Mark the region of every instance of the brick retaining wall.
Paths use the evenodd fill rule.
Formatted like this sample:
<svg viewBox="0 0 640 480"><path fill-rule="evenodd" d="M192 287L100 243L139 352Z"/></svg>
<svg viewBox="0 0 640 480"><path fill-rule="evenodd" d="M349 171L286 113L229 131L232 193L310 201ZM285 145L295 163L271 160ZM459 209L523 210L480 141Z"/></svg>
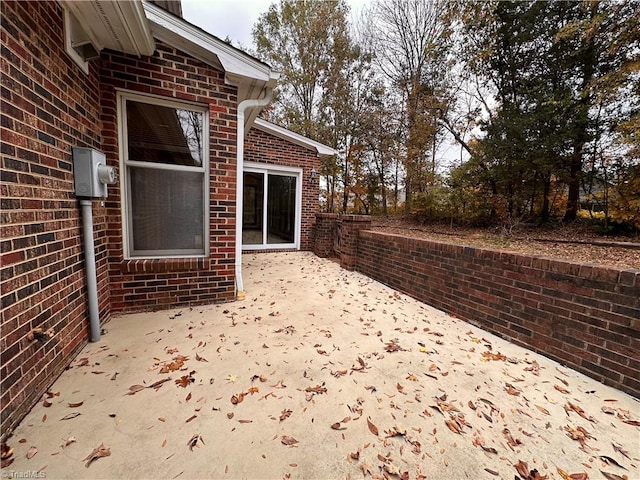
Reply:
<svg viewBox="0 0 640 480"><path fill-rule="evenodd" d="M392 234L370 231L370 218L365 216L318 214L315 233L315 253L319 256L337 256L345 269L353 269L428 304L550 358L600 381L640 398L640 270L616 268L444 243ZM337 254L332 247L338 221L342 223L342 244L350 247Z"/></svg>
<svg viewBox="0 0 640 480"><path fill-rule="evenodd" d="M356 270L426 303L546 356L611 386L640 397L640 270L612 268L479 248L461 246L370 231L359 231Z"/></svg>

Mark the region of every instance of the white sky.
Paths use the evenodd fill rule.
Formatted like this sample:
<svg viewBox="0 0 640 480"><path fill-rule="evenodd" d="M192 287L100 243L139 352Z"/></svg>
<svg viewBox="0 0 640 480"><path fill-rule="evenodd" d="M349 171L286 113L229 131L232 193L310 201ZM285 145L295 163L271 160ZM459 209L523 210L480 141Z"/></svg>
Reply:
<svg viewBox="0 0 640 480"><path fill-rule="evenodd" d="M252 49L252 41L251 30L261 14L267 11L271 3L275 1L269 0L182 0L183 15L186 20L223 40L228 36L233 42L234 46L241 46L247 49ZM352 15L359 13L363 5L369 4L371 0L346 0L351 8Z"/></svg>

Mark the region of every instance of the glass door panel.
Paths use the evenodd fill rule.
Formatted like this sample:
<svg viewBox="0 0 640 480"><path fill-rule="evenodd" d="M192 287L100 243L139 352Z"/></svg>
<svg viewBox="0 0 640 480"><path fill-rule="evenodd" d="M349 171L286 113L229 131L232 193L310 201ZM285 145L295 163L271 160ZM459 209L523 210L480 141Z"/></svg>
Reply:
<svg viewBox="0 0 640 480"><path fill-rule="evenodd" d="M267 225L267 244L293 244L295 239L296 189L296 177L286 175L268 174Z"/></svg>
<svg viewBox="0 0 640 480"><path fill-rule="evenodd" d="M263 236L264 198L264 173L245 172L243 175L244 179L243 200L243 236L242 241L244 245L262 245L264 242Z"/></svg>

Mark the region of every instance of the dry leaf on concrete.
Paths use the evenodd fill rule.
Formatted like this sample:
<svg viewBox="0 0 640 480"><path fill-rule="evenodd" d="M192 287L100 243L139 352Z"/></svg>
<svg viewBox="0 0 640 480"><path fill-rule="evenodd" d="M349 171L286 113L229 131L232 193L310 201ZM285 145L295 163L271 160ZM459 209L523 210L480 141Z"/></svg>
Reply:
<svg viewBox="0 0 640 480"><path fill-rule="evenodd" d="M94 448L94 449L88 456L83 459L83 461L86 461L85 466L87 469L91 463L99 458L106 457L111 455L110 448L107 447L106 448L102 442L98 447Z"/></svg>
<svg viewBox="0 0 640 480"><path fill-rule="evenodd" d="M368 427L371 433L377 436L378 436L379 432L377 426L371 422L370 417L366 419L368 420L367 421Z"/></svg>
<svg viewBox="0 0 640 480"><path fill-rule="evenodd" d="M300 442L299 441L291 436L283 435L281 438L281 443L288 446L291 446L296 444Z"/></svg>

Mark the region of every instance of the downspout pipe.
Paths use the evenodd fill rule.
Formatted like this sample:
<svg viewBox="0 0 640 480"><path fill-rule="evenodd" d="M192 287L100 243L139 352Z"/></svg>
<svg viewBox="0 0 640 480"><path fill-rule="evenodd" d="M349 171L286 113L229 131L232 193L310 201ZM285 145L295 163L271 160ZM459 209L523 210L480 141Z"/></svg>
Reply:
<svg viewBox="0 0 640 480"><path fill-rule="evenodd" d="M98 298L97 279L92 214L92 201L87 199L81 199L80 203L82 214L84 244L85 256L85 268L87 279L87 284L90 328L90 342L96 342L100 340L101 333L98 304Z"/></svg>
<svg viewBox="0 0 640 480"><path fill-rule="evenodd" d="M244 148L245 126L245 111L250 108L263 107L267 105L271 102L273 89L268 87L265 97L261 99L252 99L244 100L238 104L237 121L237 161L236 184L236 231L235 268L236 290L236 298L241 301L245 296L242 277L242 230L243 208L243 191L244 187L243 182Z"/></svg>

